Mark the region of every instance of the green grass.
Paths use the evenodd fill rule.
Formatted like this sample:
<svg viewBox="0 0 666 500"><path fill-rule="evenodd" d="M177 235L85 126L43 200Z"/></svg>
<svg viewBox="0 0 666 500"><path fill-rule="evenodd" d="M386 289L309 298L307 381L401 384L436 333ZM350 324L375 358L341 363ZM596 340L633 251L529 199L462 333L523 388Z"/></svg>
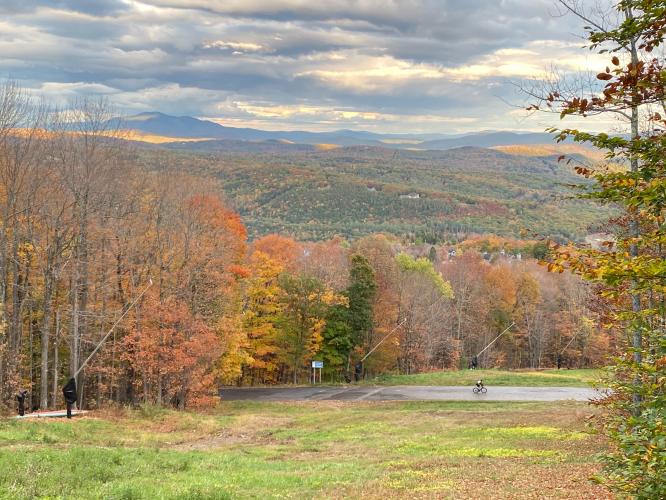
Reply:
<svg viewBox="0 0 666 500"><path fill-rule="evenodd" d="M385 385L416 385L471 386L479 379L483 379L485 384L489 386L531 386L568 387L586 387L595 383L601 375L602 370L596 369L554 370L528 371L512 371L489 369L481 370L442 371L406 375L385 375L369 380L369 383Z"/></svg>
<svg viewBox="0 0 666 500"><path fill-rule="evenodd" d="M429 402L353 403L331 402L285 403L224 402L214 411L202 414L157 410L104 413L72 420L0 420L0 498L310 498L351 497L382 498L408 497L481 498L514 498L519 491L536 498L543 494L563 498L604 498L604 491L586 480L598 468L591 454L604 445L599 438L585 433L584 416L592 410L584 404L568 403Z"/></svg>

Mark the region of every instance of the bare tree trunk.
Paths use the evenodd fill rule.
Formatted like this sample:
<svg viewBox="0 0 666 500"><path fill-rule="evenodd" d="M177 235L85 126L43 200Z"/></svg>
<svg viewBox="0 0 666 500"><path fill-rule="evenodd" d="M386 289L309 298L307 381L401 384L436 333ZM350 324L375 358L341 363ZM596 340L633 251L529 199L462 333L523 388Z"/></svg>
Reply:
<svg viewBox="0 0 666 500"><path fill-rule="evenodd" d="M114 397L114 389L116 381L115 377L116 367L116 332L114 328L113 336L111 354L111 369L109 385L109 400L112 401L118 400L117 391L116 392L116 397Z"/></svg>
<svg viewBox="0 0 666 500"><path fill-rule="evenodd" d="M16 356L20 348L21 340L20 309L20 288L21 290L18 248L18 243L16 235L16 227L12 229L13 239L11 246L11 279L12 283L11 288L11 312L9 328L10 340L10 351Z"/></svg>
<svg viewBox="0 0 666 500"><path fill-rule="evenodd" d="M30 310L28 313L28 329L29 351L29 364L30 386L30 409L34 408L35 404L35 398L34 391L35 387L34 374L34 344L32 322L32 315Z"/></svg>
<svg viewBox="0 0 666 500"><path fill-rule="evenodd" d="M98 409L101 408L102 404L102 373L98 371L97 376L97 389L96 406Z"/></svg>
<svg viewBox="0 0 666 500"><path fill-rule="evenodd" d="M47 271L44 278L43 311L43 316L41 330L41 357L40 390L40 408L45 410L48 406L48 360L49 342L51 323L53 277L50 268L50 264L47 264Z"/></svg>
<svg viewBox="0 0 666 500"><path fill-rule="evenodd" d="M58 367L59 341L60 319L60 314L59 310L56 311L55 334L54 346L53 367L53 385L52 406L54 409L57 405L58 387Z"/></svg>
<svg viewBox="0 0 666 500"><path fill-rule="evenodd" d="M635 89L632 96L631 117L631 136L632 140L640 138L639 127L639 110L638 108L640 99ZM639 366L642 361L642 334L640 325L635 325L632 334L632 346L634 350L633 355L634 363ZM631 293L632 312L636 315L640 314L641 308L641 301L639 293ZM639 234L639 223L636 215L632 215L630 220L629 227L632 238L638 238ZM631 51L631 61L634 68L639 62L636 40L632 38L630 47ZM642 399L639 393L633 393L633 401L635 406L634 413L640 413L639 406ZM631 242L629 250L631 258L638 258L638 248L636 243ZM638 159L632 155L630 162L632 172L637 172L639 168ZM627 18L632 20L633 16L631 9L628 8L625 12ZM642 384L639 376L638 375L635 384L639 388ZM632 280L632 288L636 286L636 281Z"/></svg>
<svg viewBox="0 0 666 500"><path fill-rule="evenodd" d="M75 264L73 274L71 281L71 304L72 308L70 346L70 375L72 376L77 372L79 365L79 300L78 287L79 281L77 264Z"/></svg>

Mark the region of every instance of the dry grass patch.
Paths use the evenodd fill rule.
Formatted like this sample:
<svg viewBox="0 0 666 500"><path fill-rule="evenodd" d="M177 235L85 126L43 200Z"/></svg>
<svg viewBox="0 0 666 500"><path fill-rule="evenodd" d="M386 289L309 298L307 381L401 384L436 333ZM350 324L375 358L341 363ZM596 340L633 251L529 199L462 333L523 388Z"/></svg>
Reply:
<svg viewBox="0 0 666 500"><path fill-rule="evenodd" d="M99 413L70 421L0 421L0 450L12 448L10 453L0 453L0 468L7 473L0 479L0 497L24 498L36 495L65 498L362 498L609 498L605 490L587 480L598 469L593 454L605 445L599 437L585 433L585 418L592 410L580 403L415 402L324 402L279 403L237 402L222 403L216 410L205 413L176 412L150 408Z"/></svg>

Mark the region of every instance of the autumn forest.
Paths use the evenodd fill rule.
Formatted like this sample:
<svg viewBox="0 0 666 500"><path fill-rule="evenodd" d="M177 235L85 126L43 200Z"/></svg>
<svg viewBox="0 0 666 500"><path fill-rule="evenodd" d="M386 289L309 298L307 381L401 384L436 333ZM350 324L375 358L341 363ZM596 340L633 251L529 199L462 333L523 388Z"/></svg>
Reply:
<svg viewBox="0 0 666 500"><path fill-rule="evenodd" d="M666 499L666 0L307 1L63 0L56 2L0 2L0 498L567 498Z"/></svg>
<svg viewBox="0 0 666 500"><path fill-rule="evenodd" d="M0 182L1 196L0 267L3 322L0 338L0 384L6 404L20 387L29 389L31 407L48 408L61 406L61 386L76 373L80 407L95 408L111 402L168 404L180 408L214 403L219 385L247 385L308 382L312 360L324 361L323 380L336 382L388 373L410 373L466 366L502 330L509 331L477 360L482 367L529 368L553 367L558 361L569 367L598 366L613 346L608 333L600 328L603 306L596 307L590 287L571 275L550 273L537 262L544 252L544 242L475 235L460 241L433 245L392 234L373 234L352 240L339 237L317 241L297 241L288 235L268 234L249 240L245 223L222 193L224 179L178 168L150 168L140 164L138 147L123 136L104 100L82 99L66 112L55 112L29 98L16 84L8 83L0 91Z"/></svg>

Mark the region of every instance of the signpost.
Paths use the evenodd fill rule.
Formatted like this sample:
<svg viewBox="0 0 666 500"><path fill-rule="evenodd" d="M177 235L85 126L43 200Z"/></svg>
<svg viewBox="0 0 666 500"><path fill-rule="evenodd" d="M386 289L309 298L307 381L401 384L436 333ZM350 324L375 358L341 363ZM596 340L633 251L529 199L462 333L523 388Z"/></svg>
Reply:
<svg viewBox="0 0 666 500"><path fill-rule="evenodd" d="M312 366L311 381L314 385L315 384L317 383L317 368L319 371L319 383L321 383L321 372L324 365L324 361L314 360L312 361Z"/></svg>

